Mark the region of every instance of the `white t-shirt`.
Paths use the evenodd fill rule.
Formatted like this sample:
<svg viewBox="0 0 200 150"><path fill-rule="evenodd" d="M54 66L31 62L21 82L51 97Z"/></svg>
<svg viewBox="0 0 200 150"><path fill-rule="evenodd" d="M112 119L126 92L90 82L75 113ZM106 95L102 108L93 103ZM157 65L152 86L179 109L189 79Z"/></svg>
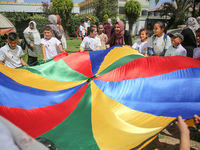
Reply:
<svg viewBox="0 0 200 150"><path fill-rule="evenodd" d="M7 43L6 45L1 48L0 51L0 61L4 62L4 65L12 68L17 68L22 66L20 59L24 54L21 47L17 45L16 45L15 49L11 49Z"/></svg>
<svg viewBox="0 0 200 150"><path fill-rule="evenodd" d="M59 54L58 48L57 48L61 43L57 38L53 37L52 36L50 40L45 39L47 38L42 38L41 40L41 44L45 45L46 51L46 60L50 59L57 55L58 54Z"/></svg>
<svg viewBox="0 0 200 150"><path fill-rule="evenodd" d="M79 27L80 33L80 37L82 37L81 32L82 30L82 33L85 37L85 30L83 26L81 24Z"/></svg>
<svg viewBox="0 0 200 150"><path fill-rule="evenodd" d="M198 47L194 49L193 52L193 57L194 59L199 58L200 58L200 47Z"/></svg>
<svg viewBox="0 0 200 150"><path fill-rule="evenodd" d="M180 44L176 47L178 48L174 48L172 44L167 50L165 54L165 56L175 56L179 55L183 56L187 56L187 52L185 48Z"/></svg>
<svg viewBox="0 0 200 150"><path fill-rule="evenodd" d="M143 42L139 41L135 43L132 45L132 49L133 48L137 50L142 54L145 55L146 51L147 53L147 48L149 45L149 43L147 41Z"/></svg>
<svg viewBox="0 0 200 150"><path fill-rule="evenodd" d="M162 53L165 47L165 49L168 49L171 45L171 39L167 34L167 38L166 45L165 44L164 37L164 33L163 36L159 37L156 36L152 44L152 37L153 39L154 35L152 35L149 41L149 45L153 47L154 51L156 56L160 56Z"/></svg>
<svg viewBox="0 0 200 150"><path fill-rule="evenodd" d="M87 31L88 27L90 27L90 21L86 21L88 22L84 22L84 27Z"/></svg>
<svg viewBox="0 0 200 150"><path fill-rule="evenodd" d="M101 42L99 38L95 36L96 37L92 38L90 36L86 36L88 37L85 37L80 46L83 46L85 50L92 50L96 49L97 46L101 46Z"/></svg>

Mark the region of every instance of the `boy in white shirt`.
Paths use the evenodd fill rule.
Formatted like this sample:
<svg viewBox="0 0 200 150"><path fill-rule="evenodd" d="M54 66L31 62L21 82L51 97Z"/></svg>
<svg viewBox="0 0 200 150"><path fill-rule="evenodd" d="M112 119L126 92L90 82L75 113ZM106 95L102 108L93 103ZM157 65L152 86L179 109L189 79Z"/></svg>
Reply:
<svg viewBox="0 0 200 150"><path fill-rule="evenodd" d="M175 33L170 35L172 36L171 41L172 45L168 48L165 54L165 56L175 56L179 55L183 56L187 56L187 52L185 48L181 45L181 43L184 39L183 35L180 33Z"/></svg>
<svg viewBox="0 0 200 150"><path fill-rule="evenodd" d="M41 39L42 50L43 54L43 59L45 62L50 59L52 58L61 52L65 52L64 51L61 46L61 42L56 38L55 37L51 37L53 33L51 28L50 26L46 26L43 31L44 36L45 37Z"/></svg>
<svg viewBox="0 0 200 150"><path fill-rule="evenodd" d="M146 51L147 53L147 48L149 44L147 41L148 35L148 31L145 29L141 29L139 32L140 37L141 41L139 41L133 44L132 47L133 49L138 50L141 54L145 55Z"/></svg>
<svg viewBox="0 0 200 150"><path fill-rule="evenodd" d="M22 57L24 54L21 47L17 45L18 41L17 34L13 32L12 32L8 34L7 44L0 49L0 64L4 64L6 66L13 68L18 68L23 66L21 65L27 66L27 62L26 64L23 59L22 58Z"/></svg>
<svg viewBox="0 0 200 150"><path fill-rule="evenodd" d="M80 32L80 36L82 39L83 40L85 36L86 32L85 33L84 22L82 19L81 24L79 27Z"/></svg>

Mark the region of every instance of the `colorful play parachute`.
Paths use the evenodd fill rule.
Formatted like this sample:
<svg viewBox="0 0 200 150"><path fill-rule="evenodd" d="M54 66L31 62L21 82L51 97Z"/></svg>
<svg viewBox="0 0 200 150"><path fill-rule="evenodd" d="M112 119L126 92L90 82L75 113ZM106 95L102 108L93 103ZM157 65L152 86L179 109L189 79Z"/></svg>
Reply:
<svg viewBox="0 0 200 150"><path fill-rule="evenodd" d="M189 119L195 114L200 114L200 62L191 58L180 56L158 57L160 56L145 57L133 49L123 46L117 46L106 50L82 52L83 53L75 53L65 57L56 57L47 63L32 67L18 69L14 69L4 66L0 66L0 114L22 129L34 138L39 137L43 137L53 141L59 150L99 149L118 150L137 149L142 147L155 137L160 132L180 115L185 119Z"/></svg>

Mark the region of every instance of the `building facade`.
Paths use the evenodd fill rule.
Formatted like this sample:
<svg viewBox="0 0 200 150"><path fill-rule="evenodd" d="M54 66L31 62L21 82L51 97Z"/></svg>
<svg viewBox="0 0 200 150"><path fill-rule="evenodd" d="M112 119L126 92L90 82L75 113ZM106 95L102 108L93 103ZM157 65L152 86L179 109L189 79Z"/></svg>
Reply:
<svg viewBox="0 0 200 150"><path fill-rule="evenodd" d="M147 19L148 12L150 9L151 0L137 0L141 5L142 10L140 16L140 17L137 21L133 26L133 31L132 29L133 33L131 34L135 35L138 34L138 33L140 29L145 27L146 25L146 17ZM94 5L93 7L94 0L85 0L79 3L80 11L80 15L85 15L90 14L94 15ZM124 17L126 17L124 9L125 4L127 0L117 0L117 15ZM126 23L126 27L127 31L129 29L128 22Z"/></svg>
<svg viewBox="0 0 200 150"><path fill-rule="evenodd" d="M14 12L12 11L19 12L36 13L43 13L42 4L43 3L24 3L24 0L17 0L14 2L0 2L0 13L7 12ZM71 12L77 14L81 13L79 8L78 3L74 3L74 6Z"/></svg>
<svg viewBox="0 0 200 150"><path fill-rule="evenodd" d="M78 4L80 8L80 14L78 15L83 15L90 14L95 15L93 14L94 12L94 8L93 4L94 0L85 0L83 1Z"/></svg>

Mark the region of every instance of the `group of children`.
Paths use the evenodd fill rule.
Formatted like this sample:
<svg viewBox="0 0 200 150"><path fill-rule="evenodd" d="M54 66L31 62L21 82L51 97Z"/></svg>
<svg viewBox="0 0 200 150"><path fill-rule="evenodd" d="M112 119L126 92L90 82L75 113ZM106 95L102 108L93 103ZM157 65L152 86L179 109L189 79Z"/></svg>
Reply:
<svg viewBox="0 0 200 150"><path fill-rule="evenodd" d="M4 64L6 66L13 68L18 68L23 66L27 66L27 64L22 58L22 57L24 54L22 48L18 45L18 38L16 33L12 32L8 34L7 44L0 49L0 64ZM51 27L49 26L45 26L45 27L43 30L44 38L42 38L40 43L42 47L43 56L43 60L46 62L48 60L52 58L61 52L64 52L63 48L61 47L61 43L57 38L53 37L52 36L53 33Z"/></svg>
<svg viewBox="0 0 200 150"><path fill-rule="evenodd" d="M149 35L148 36L148 31L145 29L141 29L139 32L140 37L140 41L137 42L133 44L132 48L136 49L137 50L142 54L146 56L175 56L179 55L183 56L187 56L187 51L181 44L184 40L184 36L180 33L172 33L168 35L164 33L164 25L162 22L158 22L156 23L155 24L153 30L154 33L149 40L148 42L147 39ZM195 59L199 59L200 57L200 50L199 45L198 47L194 48L193 53L193 58ZM197 31L196 29L196 41L198 45L200 44L200 27Z"/></svg>
<svg viewBox="0 0 200 150"><path fill-rule="evenodd" d="M98 25L98 33L97 31L97 27L95 25L87 29L89 29L89 35L87 36L84 35L85 31L82 24L81 26L80 24L80 31L82 39L82 42L79 49L80 52L87 51L91 51L103 49L109 48L109 46L105 43L108 41L108 37L107 36L104 32L104 28L103 23L100 22Z"/></svg>
<svg viewBox="0 0 200 150"><path fill-rule="evenodd" d="M185 48L181 45L181 43L184 39L183 35L180 33L176 33L168 35L164 33L164 24L161 22L156 22L153 29L154 35L153 34L148 42L147 39L149 35L147 30L142 28L139 32L140 37L140 41L136 42L132 45L132 48L137 50L142 54L146 56L174 56L178 55L187 56L187 52ZM80 46L80 50L81 52L85 50L88 51L103 49L109 48L109 45L105 45L108 40L107 36L104 32L104 27L102 23L99 23L98 28L98 33L97 31L97 27L95 26L91 27L90 29L89 36L86 36L83 40ZM199 36L197 36L200 42L200 36L198 37ZM197 50L200 51L200 48ZM199 57L200 57L200 56L196 56Z"/></svg>
<svg viewBox="0 0 200 150"><path fill-rule="evenodd" d="M148 42L147 39L149 35L147 29L141 29L139 32L140 37L140 41L137 42L132 45L132 48L138 50L142 54L146 56L174 56L178 55L187 56L187 52L185 48L180 43L185 39L181 33L175 33L167 36L164 32L164 24L161 22L156 22L153 29L154 35L153 34ZM7 43L9 43L0 49L0 63L13 68L18 68L22 66L27 66L27 64L22 58L23 52L20 46L17 46L18 40L16 33L13 32L8 34L8 38ZM98 23L98 33L96 26L92 26L89 30L89 36L82 36L82 42L80 46L80 52L85 51L91 51L109 48L109 45L106 44L108 40L107 36L104 32L104 28L103 23ZM65 52L61 46L61 42L56 38L52 36L53 32L50 26L46 26L43 31L44 37L41 41L43 56L45 62L61 52ZM194 51L194 58L200 58L200 48L196 48ZM196 39L199 44L200 42L200 28L196 33Z"/></svg>
<svg viewBox="0 0 200 150"><path fill-rule="evenodd" d="M155 24L153 30L154 33L149 40L148 42L147 39L149 35L148 36L148 31L145 29L141 29L139 33L140 37L141 40L133 44L132 48L136 49L137 50L142 54L146 56L174 56L178 55L187 56L187 52L185 48L181 45L181 43L184 39L183 35L180 33L176 33L168 35L164 33L164 25L162 22L158 22L156 23Z"/></svg>

